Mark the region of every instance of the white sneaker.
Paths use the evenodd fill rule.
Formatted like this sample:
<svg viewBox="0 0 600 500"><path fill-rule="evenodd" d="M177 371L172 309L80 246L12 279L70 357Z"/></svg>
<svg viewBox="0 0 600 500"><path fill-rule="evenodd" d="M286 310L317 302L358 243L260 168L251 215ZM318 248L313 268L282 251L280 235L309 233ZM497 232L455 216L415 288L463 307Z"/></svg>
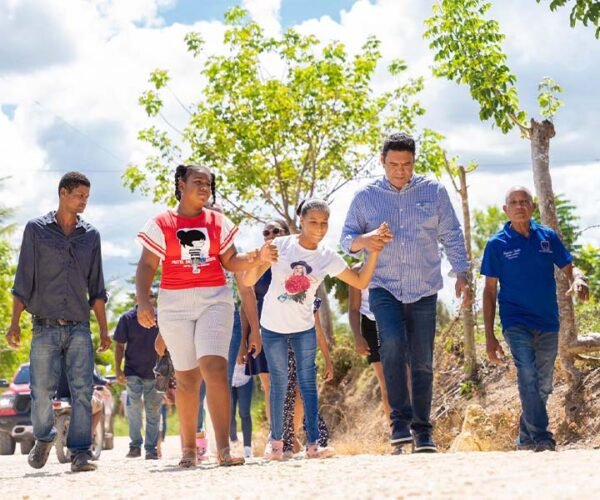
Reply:
<svg viewBox="0 0 600 500"><path fill-rule="evenodd" d="M251 458L252 456L252 450L251 446L245 446L244 449L244 457L247 458Z"/></svg>

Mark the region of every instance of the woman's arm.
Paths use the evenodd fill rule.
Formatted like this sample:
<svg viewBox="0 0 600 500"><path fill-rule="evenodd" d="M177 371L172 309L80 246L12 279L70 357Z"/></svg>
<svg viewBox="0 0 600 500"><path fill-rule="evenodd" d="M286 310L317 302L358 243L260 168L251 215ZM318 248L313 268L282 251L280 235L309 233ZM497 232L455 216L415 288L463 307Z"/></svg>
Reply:
<svg viewBox="0 0 600 500"><path fill-rule="evenodd" d="M368 344L362 334L361 327L361 318L360 307L362 299L361 291L349 285L349 322L353 335L357 352L361 355L368 355L370 352ZM354 270L358 270L360 268L355 266Z"/></svg>
<svg viewBox="0 0 600 500"><path fill-rule="evenodd" d="M137 267L135 280L136 288L136 296L138 307L137 317L139 322L143 327L148 328L156 326L156 320L154 310L149 298L152 283L160 262L160 258L144 247Z"/></svg>
<svg viewBox="0 0 600 500"><path fill-rule="evenodd" d="M362 290L366 288L370 282L374 272L379 254L379 252L370 252L368 256L367 260L360 270L357 270L348 268L336 276L339 279L345 282L352 287Z"/></svg>
<svg viewBox="0 0 600 500"><path fill-rule="evenodd" d="M254 357L258 356L262 349L262 344L260 334L260 329L257 304L255 292L253 286L247 286L242 283L242 273L236 273L235 278L237 282L241 301L240 318L242 321L242 343L240 347L240 355L243 349L248 353L254 348Z"/></svg>
<svg viewBox="0 0 600 500"><path fill-rule="evenodd" d="M320 321L320 316L317 310L314 314L315 323L315 327L318 345L324 357L325 365L324 378L326 382L330 382L333 378L333 366L327 341Z"/></svg>
<svg viewBox="0 0 600 500"><path fill-rule="evenodd" d="M227 271L234 272L241 272L250 270L262 264L266 263L270 264L277 261L278 253L277 247L269 242L266 242L260 249L256 249L245 253L238 253L234 245L228 248L224 253L219 256L222 265ZM247 286L252 286L253 284Z"/></svg>

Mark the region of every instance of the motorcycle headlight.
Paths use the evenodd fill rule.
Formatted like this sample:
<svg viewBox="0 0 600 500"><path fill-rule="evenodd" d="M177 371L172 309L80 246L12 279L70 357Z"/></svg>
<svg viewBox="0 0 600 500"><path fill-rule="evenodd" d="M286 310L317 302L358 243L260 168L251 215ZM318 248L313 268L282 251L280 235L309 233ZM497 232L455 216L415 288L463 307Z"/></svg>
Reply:
<svg viewBox="0 0 600 500"><path fill-rule="evenodd" d="M14 408L15 397L14 395L4 395L0 397L0 409Z"/></svg>

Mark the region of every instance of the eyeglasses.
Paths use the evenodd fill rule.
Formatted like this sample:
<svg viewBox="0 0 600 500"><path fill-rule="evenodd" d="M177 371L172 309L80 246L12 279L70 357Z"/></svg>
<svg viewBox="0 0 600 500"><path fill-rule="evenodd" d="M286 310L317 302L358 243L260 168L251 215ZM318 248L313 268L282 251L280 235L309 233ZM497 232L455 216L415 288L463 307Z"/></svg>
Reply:
<svg viewBox="0 0 600 500"><path fill-rule="evenodd" d="M272 234L276 236L283 232L283 229L276 227L272 229L271 230L265 229L262 233L265 238L271 235Z"/></svg>

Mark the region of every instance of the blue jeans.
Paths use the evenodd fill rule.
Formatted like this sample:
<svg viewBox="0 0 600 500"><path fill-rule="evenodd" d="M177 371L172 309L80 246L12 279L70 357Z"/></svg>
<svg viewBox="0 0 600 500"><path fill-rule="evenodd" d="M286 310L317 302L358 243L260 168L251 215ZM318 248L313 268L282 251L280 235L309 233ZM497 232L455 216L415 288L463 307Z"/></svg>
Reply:
<svg viewBox="0 0 600 500"><path fill-rule="evenodd" d="M240 387L231 387L230 427L230 438L233 442L237 440L237 431L236 408L239 404L239 413L241 420L244 446L251 446L252 428L252 422L250 409L252 399L253 383L252 379L247 383ZM241 343L242 335L239 311L236 306L234 314L234 319L232 335L228 356L228 379L230 386L237 357Z"/></svg>
<svg viewBox="0 0 600 500"><path fill-rule="evenodd" d="M522 409L518 445L523 446L544 441L553 441L553 435L548 430L548 416L546 408L547 400L552 391L553 385L553 371L558 349L558 332L544 332L524 326L519 325L510 327L504 330L503 334L510 348L517 371L518 386Z"/></svg>
<svg viewBox="0 0 600 500"><path fill-rule="evenodd" d="M433 377L433 354L436 323L436 310L437 294L421 298L417 302L405 304L399 301L388 291L382 288L370 289L369 298L370 308L376 319L380 341L380 353L391 412L391 423L394 431L408 432L409 428L416 434L431 433L432 427L430 419ZM411 370L412 400L408 389L407 374L407 365Z"/></svg>
<svg viewBox="0 0 600 500"><path fill-rule="evenodd" d="M146 379L136 376L127 376L127 414L129 429L130 447L141 447L143 443L146 451L156 451L159 430L160 416L160 410L163 394L156 391L155 387L156 383L155 379ZM142 403L145 410L146 421L145 430L145 440L142 439L141 431L142 427Z"/></svg>
<svg viewBox="0 0 600 500"><path fill-rule="evenodd" d="M252 429L251 406L253 387L253 381L251 378L246 384L240 387L231 387L231 405L230 428L230 439L237 442L237 431L236 408L239 404L239 414L241 422L244 446L251 446L252 436Z"/></svg>
<svg viewBox="0 0 600 500"><path fill-rule="evenodd" d="M90 450L92 437L91 420L91 402L93 387L94 356L90 330L88 322L62 326L33 326L30 358L31 416L35 440L46 442L52 441L56 434L52 401L59 383L63 362L70 388L72 410L67 439L67 445L71 453L86 452Z"/></svg>
<svg viewBox="0 0 600 500"><path fill-rule="evenodd" d="M316 379L316 365L315 360L317 344L315 327L305 331L289 334L278 333L262 328L262 339L271 379L270 396L271 428L271 440L282 440L283 435L284 403L288 382L288 340L293 350L296 358L298 383L304 406L306 422L306 429L308 444L316 443L319 437L318 424L318 399Z"/></svg>

